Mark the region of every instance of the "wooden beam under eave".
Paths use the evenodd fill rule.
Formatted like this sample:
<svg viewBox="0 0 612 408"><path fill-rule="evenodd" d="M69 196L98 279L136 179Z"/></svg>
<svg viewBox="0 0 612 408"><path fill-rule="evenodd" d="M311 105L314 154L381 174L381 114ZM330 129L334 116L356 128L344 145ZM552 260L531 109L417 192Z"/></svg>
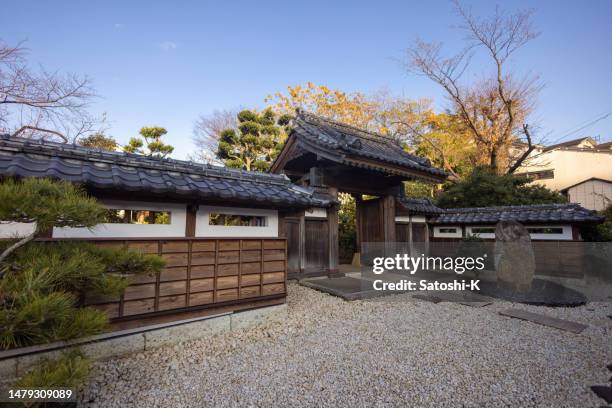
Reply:
<svg viewBox="0 0 612 408"><path fill-rule="evenodd" d="M270 173L280 173L283 168L288 160L295 147L295 135L290 135L286 142L281 151L270 167Z"/></svg>
<svg viewBox="0 0 612 408"><path fill-rule="evenodd" d="M400 176L408 180L412 180L410 179L425 181L436 183L441 183L448 177L444 176L438 176L428 173L410 169L403 166L389 164L379 161L370 160L361 158L346 158L342 161L347 165L360 168L368 169L386 174Z"/></svg>

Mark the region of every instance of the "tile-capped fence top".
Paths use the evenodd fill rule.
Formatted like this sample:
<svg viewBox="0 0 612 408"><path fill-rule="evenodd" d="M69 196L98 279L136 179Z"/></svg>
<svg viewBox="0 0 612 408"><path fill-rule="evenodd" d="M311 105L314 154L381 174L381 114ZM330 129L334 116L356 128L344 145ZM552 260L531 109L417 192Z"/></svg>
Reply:
<svg viewBox="0 0 612 408"><path fill-rule="evenodd" d="M601 222L603 218L594 211L586 209L577 204L543 204L539 205L502 206L494 207L456 208L443 209L443 212L432 217L429 222L433 224L494 224L500 221L508 221L512 220L524 223L553 223L566 222L570 223L591 222Z"/></svg>
<svg viewBox="0 0 612 408"><path fill-rule="evenodd" d="M360 163L352 161L350 157L370 159L377 161L384 165L387 164L420 172L439 179L444 179L447 175L443 170L432 166L428 159L409 154L394 139L365 131L355 127L326 119L300 110L297 114L292 132L301 140L315 144L319 148L337 157L346 164L360 167Z"/></svg>
<svg viewBox="0 0 612 408"><path fill-rule="evenodd" d="M172 159L157 159L134 154L106 151L69 144L50 142L0 135L0 177L46 177L80 183L95 189L153 194L193 200L202 199L229 200L266 206L289 205L304 207L326 207L332 204L331 200L316 197L311 189L295 185L284 175L245 171Z"/></svg>
<svg viewBox="0 0 612 408"><path fill-rule="evenodd" d="M444 212L445 210L433 204L429 199L423 198L418 198L398 197L399 201L402 206L414 214L420 214L431 215L440 214Z"/></svg>

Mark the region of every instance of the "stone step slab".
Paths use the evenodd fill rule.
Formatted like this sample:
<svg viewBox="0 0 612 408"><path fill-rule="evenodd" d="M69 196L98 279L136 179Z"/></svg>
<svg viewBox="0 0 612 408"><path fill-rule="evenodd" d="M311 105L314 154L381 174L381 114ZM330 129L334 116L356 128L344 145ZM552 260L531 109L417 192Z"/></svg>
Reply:
<svg viewBox="0 0 612 408"><path fill-rule="evenodd" d="M507 309L498 312L500 315L532 322L538 324L578 334L585 330L588 326L583 324L562 319L556 318L541 314L526 311L517 309Z"/></svg>

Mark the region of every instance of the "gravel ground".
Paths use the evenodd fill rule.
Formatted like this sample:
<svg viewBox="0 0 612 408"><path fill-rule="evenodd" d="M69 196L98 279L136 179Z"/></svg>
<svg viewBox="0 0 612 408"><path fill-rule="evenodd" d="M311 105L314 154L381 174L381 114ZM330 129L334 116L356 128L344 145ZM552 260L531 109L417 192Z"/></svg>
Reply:
<svg viewBox="0 0 612 408"><path fill-rule="evenodd" d="M292 283L289 288L287 321L141 353L125 358L96 363L92 381L85 392L86 405L101 407L122 406L215 406L293 407L314 406L352 407L392 406L429 407L502 407L597 407L604 403L589 390L590 385L607 383L610 375L605 366L612 361L612 321L605 315L612 313L612 304L592 304L577 308L555 308L533 307L502 302L479 308L447 303L411 302L408 295L391 296L381 300L348 302ZM588 324L589 328L579 335L497 315L496 311L509 307L515 307Z"/></svg>

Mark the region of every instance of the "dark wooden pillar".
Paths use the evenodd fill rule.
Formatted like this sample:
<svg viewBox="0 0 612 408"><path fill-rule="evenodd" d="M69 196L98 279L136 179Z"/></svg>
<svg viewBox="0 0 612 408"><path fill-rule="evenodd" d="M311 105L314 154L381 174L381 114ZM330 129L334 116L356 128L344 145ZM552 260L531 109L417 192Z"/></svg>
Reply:
<svg viewBox="0 0 612 408"><path fill-rule="evenodd" d="M339 270L339 217L338 215L339 205L336 204L329 208L327 212L329 240L329 275L337 274ZM334 199L338 200L338 189L330 186L329 193Z"/></svg>
<svg viewBox="0 0 612 408"><path fill-rule="evenodd" d="M188 204L186 210L187 210L186 214L185 237L195 237L196 225L196 220L198 208L198 204Z"/></svg>
<svg viewBox="0 0 612 408"><path fill-rule="evenodd" d="M355 211L355 224L356 240L355 253L361 253L361 247L362 233L361 229L362 225L361 218L361 214L362 198L361 194L352 194L355 201L356 210Z"/></svg>
<svg viewBox="0 0 612 408"><path fill-rule="evenodd" d="M409 215L409 225L408 236L409 248L409 252L410 256L414 256L414 250L413 239L414 241L413 228L412 215Z"/></svg>
<svg viewBox="0 0 612 408"><path fill-rule="evenodd" d="M430 246L429 241L430 243L430 232L429 225L426 219L425 228L425 248L424 248L426 256L427 255L429 255L429 250Z"/></svg>
<svg viewBox="0 0 612 408"><path fill-rule="evenodd" d="M300 273L304 274L306 267L306 233L305 212L301 211L299 218L299 237L298 241L299 245L299 265Z"/></svg>
<svg viewBox="0 0 612 408"><path fill-rule="evenodd" d="M384 242L395 242L395 195L387 195L381 198L382 228Z"/></svg>

